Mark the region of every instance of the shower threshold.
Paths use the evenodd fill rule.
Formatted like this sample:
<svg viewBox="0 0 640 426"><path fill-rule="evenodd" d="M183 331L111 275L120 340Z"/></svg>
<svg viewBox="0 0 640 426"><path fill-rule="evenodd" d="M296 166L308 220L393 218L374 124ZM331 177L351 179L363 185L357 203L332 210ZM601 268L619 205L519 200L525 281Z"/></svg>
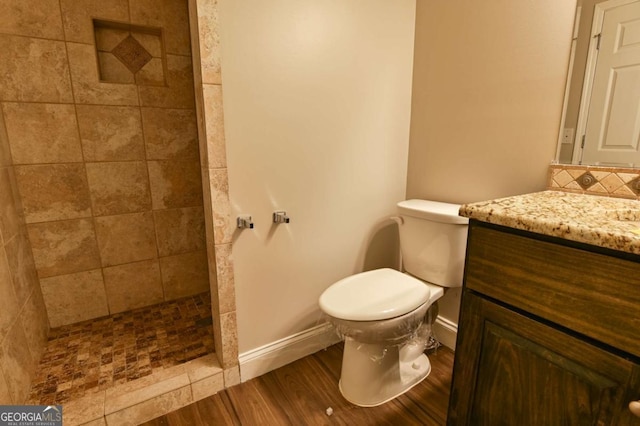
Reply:
<svg viewBox="0 0 640 426"><path fill-rule="evenodd" d="M209 292L197 295L95 319L51 329L48 341L33 381L28 404L45 405L62 405L66 424L80 424L94 420L115 420L120 416L143 419L164 409L155 406L182 406L181 401L189 403L196 397L205 397L223 388L222 371L215 356L210 297ZM131 411L137 405L137 410Z"/></svg>

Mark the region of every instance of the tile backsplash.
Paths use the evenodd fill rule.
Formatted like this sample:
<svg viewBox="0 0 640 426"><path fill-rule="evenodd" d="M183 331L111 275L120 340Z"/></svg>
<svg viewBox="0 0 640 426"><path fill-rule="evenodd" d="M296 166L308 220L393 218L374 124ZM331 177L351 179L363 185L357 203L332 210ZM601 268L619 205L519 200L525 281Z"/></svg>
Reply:
<svg viewBox="0 0 640 426"><path fill-rule="evenodd" d="M550 166L548 179L547 188L551 190L557 190L569 192L640 200L640 169L608 167L573 165L555 164Z"/></svg>

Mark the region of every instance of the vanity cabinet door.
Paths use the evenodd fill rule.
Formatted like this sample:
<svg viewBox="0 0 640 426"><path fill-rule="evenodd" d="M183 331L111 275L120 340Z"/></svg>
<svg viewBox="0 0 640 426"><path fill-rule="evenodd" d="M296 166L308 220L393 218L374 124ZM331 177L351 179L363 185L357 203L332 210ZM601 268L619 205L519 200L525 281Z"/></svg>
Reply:
<svg viewBox="0 0 640 426"><path fill-rule="evenodd" d="M448 419L448 425L572 425L640 425L640 419L631 414L627 406L630 401L640 399L640 366L618 355L609 352L580 339L478 296L472 292L464 291Z"/></svg>

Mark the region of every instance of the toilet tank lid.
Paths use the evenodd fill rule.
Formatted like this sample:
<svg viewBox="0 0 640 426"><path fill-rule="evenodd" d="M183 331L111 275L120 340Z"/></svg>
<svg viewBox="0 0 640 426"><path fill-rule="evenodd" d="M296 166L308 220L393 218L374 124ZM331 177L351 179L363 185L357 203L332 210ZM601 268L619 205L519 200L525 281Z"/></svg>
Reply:
<svg viewBox="0 0 640 426"><path fill-rule="evenodd" d="M413 199L402 201L397 204L400 214L442 223L461 224L468 224L469 219L458 215L461 206L458 204L454 204L427 200Z"/></svg>

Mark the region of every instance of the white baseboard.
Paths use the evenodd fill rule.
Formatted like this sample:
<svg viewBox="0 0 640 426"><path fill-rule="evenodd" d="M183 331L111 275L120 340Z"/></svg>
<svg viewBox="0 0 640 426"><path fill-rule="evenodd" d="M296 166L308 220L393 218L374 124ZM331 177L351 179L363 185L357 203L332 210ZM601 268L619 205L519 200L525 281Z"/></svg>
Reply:
<svg viewBox="0 0 640 426"><path fill-rule="evenodd" d="M445 318L438 316L433 326L433 331L436 337L441 344L455 351L457 334L458 327L457 324Z"/></svg>
<svg viewBox="0 0 640 426"><path fill-rule="evenodd" d="M339 342L340 338L336 334L334 329L328 322L314 327L260 347L243 353L239 355L240 377L241 383L267 373ZM441 344L455 350L457 331L457 324L445 318L438 316L433 326L433 331Z"/></svg>
<svg viewBox="0 0 640 426"><path fill-rule="evenodd" d="M333 328L328 322L314 327L260 347L243 353L239 355L240 373L241 383L269 372L334 344L340 341Z"/></svg>

